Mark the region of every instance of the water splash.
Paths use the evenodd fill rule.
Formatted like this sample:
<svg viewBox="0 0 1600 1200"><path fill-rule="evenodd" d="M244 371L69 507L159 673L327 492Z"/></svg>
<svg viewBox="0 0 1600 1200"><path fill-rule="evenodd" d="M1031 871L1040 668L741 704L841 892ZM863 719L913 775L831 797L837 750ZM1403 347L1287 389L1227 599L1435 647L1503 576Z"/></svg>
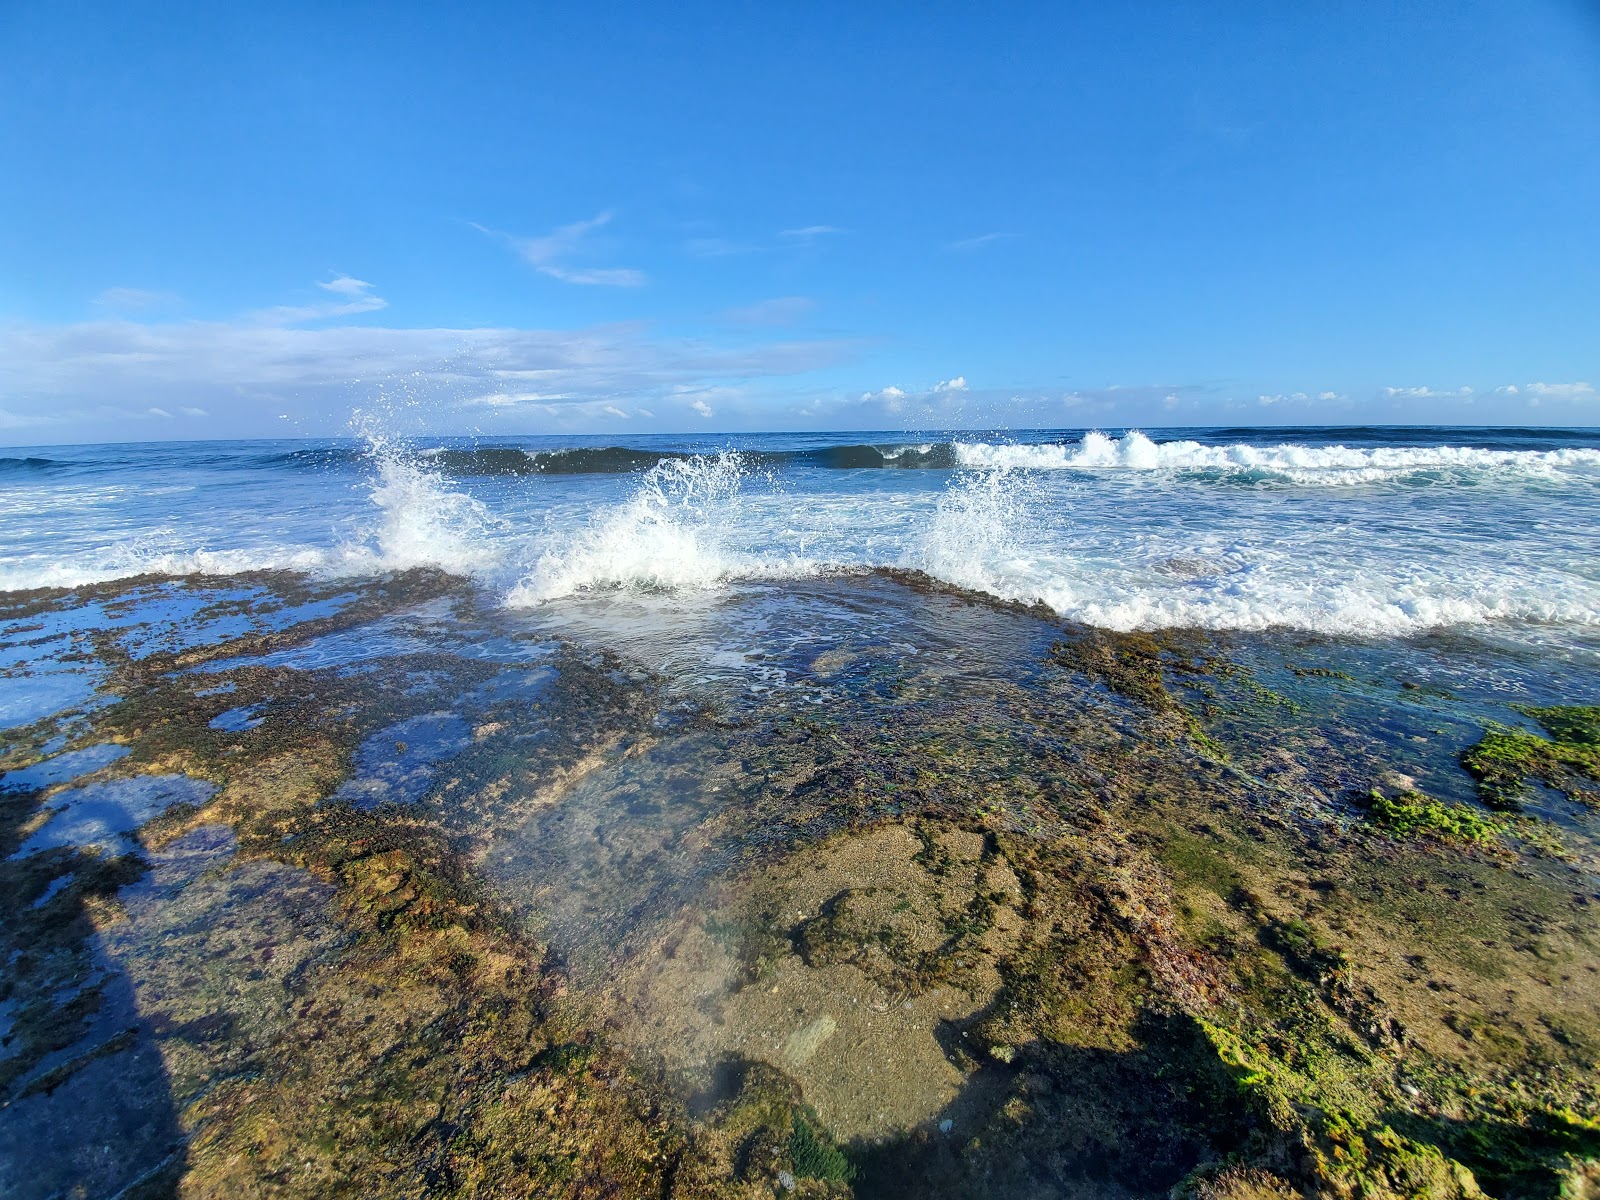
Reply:
<svg viewBox="0 0 1600 1200"><path fill-rule="evenodd" d="M909 563L950 584L1011 599L1034 599L1017 593L1017 580L1031 574L1020 533L1035 524L1033 509L1036 487L1030 471L1012 465L986 471L964 470L954 476L942 497Z"/></svg>
<svg viewBox="0 0 1600 1200"><path fill-rule="evenodd" d="M359 412L352 420L352 428L365 441L367 458L376 471L370 486L370 497L378 512L378 523L362 541L346 546L343 566L399 569L430 565L462 575L484 571L499 563L502 551L497 542L504 525L482 501L450 487L439 469L391 434L372 416Z"/></svg>
<svg viewBox="0 0 1600 1200"><path fill-rule="evenodd" d="M742 551L736 544L742 506L742 484L748 471L741 454L730 450L715 455L663 460L647 471L629 497L596 513L587 527L559 539L542 554L532 572L509 593L507 604L524 607L585 591L611 589L670 591L715 588L734 575L782 574L793 562L768 559Z"/></svg>

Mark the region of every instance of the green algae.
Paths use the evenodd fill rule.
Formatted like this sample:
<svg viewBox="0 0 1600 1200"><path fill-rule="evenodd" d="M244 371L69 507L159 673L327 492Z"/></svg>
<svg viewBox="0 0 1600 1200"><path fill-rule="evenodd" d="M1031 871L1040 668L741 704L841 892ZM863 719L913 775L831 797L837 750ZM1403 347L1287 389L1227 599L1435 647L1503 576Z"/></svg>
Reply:
<svg viewBox="0 0 1600 1200"><path fill-rule="evenodd" d="M1527 793L1527 781L1534 780L1585 804L1600 805L1600 793L1591 785L1600 784L1600 708L1589 706L1512 706L1542 724L1549 738L1501 726L1488 727L1480 741L1462 753L1461 764L1476 780L1484 802L1494 808L1518 811Z"/></svg>
<svg viewBox="0 0 1600 1200"><path fill-rule="evenodd" d="M818 1179L833 1183L848 1183L855 1177L856 1169L849 1159L813 1122L800 1114L794 1113L787 1148L790 1162L796 1175Z"/></svg>
<svg viewBox="0 0 1600 1200"><path fill-rule="evenodd" d="M1407 791L1390 798L1374 788L1365 801L1370 818L1374 824L1399 837L1428 837L1443 841L1482 846L1494 846L1508 826L1505 821L1482 813L1466 805L1444 803L1417 791Z"/></svg>

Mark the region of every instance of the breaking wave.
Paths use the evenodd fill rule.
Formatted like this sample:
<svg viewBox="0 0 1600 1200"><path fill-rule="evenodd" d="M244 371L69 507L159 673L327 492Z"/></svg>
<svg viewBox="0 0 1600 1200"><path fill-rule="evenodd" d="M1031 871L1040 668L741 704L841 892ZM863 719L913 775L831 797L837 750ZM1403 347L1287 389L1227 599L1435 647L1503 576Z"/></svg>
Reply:
<svg viewBox="0 0 1600 1200"><path fill-rule="evenodd" d="M755 448L695 453L691 443L647 447L492 444L422 448L376 434L359 444L295 447L251 442L131 453L125 448L74 448L0 458L0 589L75 585L142 574L227 574L275 567L332 576L426 566L469 577L511 605L533 606L604 591L692 593L737 581L911 567L951 584L1007 600L1044 603L1064 618L1109 628L1301 629L1382 637L1467 625L1595 626L1600 623L1600 453L1593 433L1492 434L1474 446L1474 431L1328 430L1306 434L1209 431L1208 440L1086 433L1033 444L976 436L964 441L848 441L773 435L745 439Z"/></svg>
<svg viewBox="0 0 1600 1200"><path fill-rule="evenodd" d="M961 466L976 469L1070 470L1088 472L1168 472L1243 477L1262 481L1277 480L1304 485L1348 485L1429 476L1445 481L1479 474L1583 474L1600 480L1600 449L1498 450L1459 446L1349 448L1343 445L1309 446L1295 443L1211 445L1191 440L1156 442L1137 430L1116 438L1092 431L1076 444L1031 444L955 443L955 457Z"/></svg>

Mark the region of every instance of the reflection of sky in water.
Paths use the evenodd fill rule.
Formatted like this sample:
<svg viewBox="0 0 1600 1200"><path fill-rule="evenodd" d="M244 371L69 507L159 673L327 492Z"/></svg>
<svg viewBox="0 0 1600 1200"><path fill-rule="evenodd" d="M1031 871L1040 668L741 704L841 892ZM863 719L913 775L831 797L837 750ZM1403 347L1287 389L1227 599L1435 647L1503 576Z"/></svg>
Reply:
<svg viewBox="0 0 1600 1200"><path fill-rule="evenodd" d="M131 753L128 748L114 743L101 743L60 754L29 766L0 775L0 790L26 790L39 789L61 783L102 768Z"/></svg>
<svg viewBox="0 0 1600 1200"><path fill-rule="evenodd" d="M265 720L264 705L253 705L231 708L220 714L208 723L210 729L227 732L242 732L257 727Z"/></svg>
<svg viewBox="0 0 1600 1200"><path fill-rule="evenodd" d="M0 679L0 729L21 726L88 701L105 676L100 663L72 661L72 656L92 649L86 635L91 630L118 631L121 647L136 661L161 651L176 652L251 634L283 630L295 624L336 614L355 597L349 593L296 605L284 603L267 590L255 587L219 589L174 582L136 589L112 601L93 601L0 623L0 671L11 672Z"/></svg>
<svg viewBox="0 0 1600 1200"><path fill-rule="evenodd" d="M178 803L202 804L216 792L216 785L182 775L147 775L98 783L58 793L45 802L45 808L54 813L48 823L26 840L13 857L21 857L47 849L65 846L100 846L115 854L131 848L126 834Z"/></svg>
<svg viewBox="0 0 1600 1200"><path fill-rule="evenodd" d="M0 676L0 729L24 726L66 709L80 707L92 697L104 675L104 669L97 664L80 663L68 664L60 662L59 656L72 648L64 643L57 648L55 656L41 658L35 666L11 668L16 673Z"/></svg>
<svg viewBox="0 0 1600 1200"><path fill-rule="evenodd" d="M367 738L356 753L352 775L332 796L363 808L385 803L413 803L424 796L433 782L436 765L470 746L474 740L470 717L501 704L528 705L544 694L557 674L552 667L540 666L529 669L510 668L499 672L481 684L450 699L454 711L437 711L403 720ZM440 682L430 673L419 673L423 676L405 690L409 694L433 689Z"/></svg>
<svg viewBox="0 0 1600 1200"><path fill-rule="evenodd" d="M356 753L354 774L332 796L364 809L385 803L411 803L421 798L432 782L434 764L455 754L472 743L472 726L456 713L436 712L404 720L366 739Z"/></svg>
<svg viewBox="0 0 1600 1200"><path fill-rule="evenodd" d="M242 667L285 667L293 669L355 668L378 659L443 652L467 659L509 662L535 661L549 656L555 648L547 641L487 632L481 624L469 625L455 618L452 600L441 600L352 629L344 630L259 656L219 660L200 665L196 671L217 672Z"/></svg>

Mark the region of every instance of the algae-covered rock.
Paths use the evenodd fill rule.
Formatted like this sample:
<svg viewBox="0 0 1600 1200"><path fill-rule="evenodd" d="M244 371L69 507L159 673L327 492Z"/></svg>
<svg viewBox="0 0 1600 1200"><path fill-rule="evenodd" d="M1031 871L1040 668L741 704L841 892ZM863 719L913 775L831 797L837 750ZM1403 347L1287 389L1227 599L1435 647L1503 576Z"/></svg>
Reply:
<svg viewBox="0 0 1600 1200"><path fill-rule="evenodd" d="M1516 728L1490 727L1479 742L1462 754L1462 765L1476 778L1485 803L1495 808L1517 810L1531 779L1587 804L1600 806L1600 708L1583 706L1551 707L1517 706L1518 710L1538 721L1549 734L1548 739Z"/></svg>

